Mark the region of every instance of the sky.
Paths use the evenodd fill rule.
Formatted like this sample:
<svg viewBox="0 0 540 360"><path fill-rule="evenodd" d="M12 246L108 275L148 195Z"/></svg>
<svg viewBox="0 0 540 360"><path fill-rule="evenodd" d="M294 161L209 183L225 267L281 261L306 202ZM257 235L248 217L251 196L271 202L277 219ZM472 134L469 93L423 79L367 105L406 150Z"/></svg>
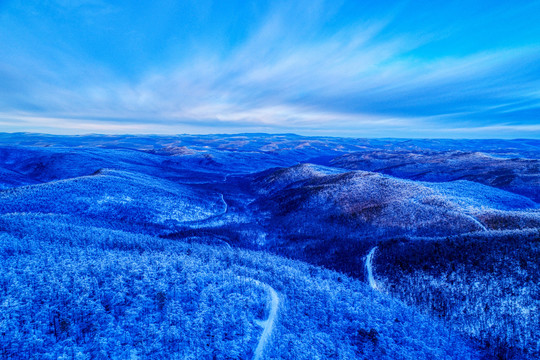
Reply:
<svg viewBox="0 0 540 360"><path fill-rule="evenodd" d="M290 133L308 135L371 137L471 138L540 138L540 1L338 1L310 1L186 0L171 1L31 0L0 0L0 132L39 132L57 134L111 133L132 134L232 133L249 132Z"/></svg>

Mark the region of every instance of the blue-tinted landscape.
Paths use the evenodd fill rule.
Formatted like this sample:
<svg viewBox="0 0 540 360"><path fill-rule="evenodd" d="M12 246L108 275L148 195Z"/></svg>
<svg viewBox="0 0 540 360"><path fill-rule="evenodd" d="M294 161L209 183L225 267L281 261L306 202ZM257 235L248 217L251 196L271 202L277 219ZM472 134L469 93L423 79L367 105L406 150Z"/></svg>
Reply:
<svg viewBox="0 0 540 360"><path fill-rule="evenodd" d="M540 0L487 1L245 0L0 0L0 360L144 360L148 359L227 360L434 360L540 360Z"/></svg>
<svg viewBox="0 0 540 360"><path fill-rule="evenodd" d="M0 134L0 256L2 267L0 274L0 357L8 359L106 359L164 358L179 359L532 359L540 357L540 263L540 140L424 140L339 138L257 134L219 135L136 136L114 135L60 136L22 133Z"/></svg>

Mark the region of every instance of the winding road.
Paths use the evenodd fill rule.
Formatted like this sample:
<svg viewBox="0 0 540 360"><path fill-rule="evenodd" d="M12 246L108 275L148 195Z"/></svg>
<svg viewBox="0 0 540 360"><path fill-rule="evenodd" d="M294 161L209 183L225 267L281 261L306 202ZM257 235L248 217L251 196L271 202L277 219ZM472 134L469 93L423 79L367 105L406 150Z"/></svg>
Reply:
<svg viewBox="0 0 540 360"><path fill-rule="evenodd" d="M259 326L260 326L264 329L259 341L253 357L254 360L258 360L262 358L263 352L269 340L273 330L276 319L279 303L279 298L277 292L270 286L266 284L256 281L260 286L265 287L270 294L271 298L270 307L270 311L267 320L257 322Z"/></svg>
<svg viewBox="0 0 540 360"><path fill-rule="evenodd" d="M217 215L218 216L220 216L226 214L228 211L228 203L225 201L223 193L219 193L220 197L221 200L224 205L224 209L222 213Z"/></svg>
<svg viewBox="0 0 540 360"><path fill-rule="evenodd" d="M365 264L367 274L368 278L368 282L371 288L377 291L380 291L376 282L373 275L374 274L373 267L373 258L376 251L378 247L374 246L369 252L366 257Z"/></svg>
<svg viewBox="0 0 540 360"><path fill-rule="evenodd" d="M263 332L259 340L256 348L254 353L253 360L260 360L267 345L270 339L272 332L274 328L277 316L280 301L278 294L271 286L267 284L251 278L245 278L239 277L239 279L251 282L258 286L263 288L270 293L270 310L268 318L265 320L256 320L257 324L263 328Z"/></svg>
<svg viewBox="0 0 540 360"><path fill-rule="evenodd" d="M263 331L256 348L254 352L253 360L260 360L268 344L274 328L280 302L278 294L271 286L258 280L250 278L239 277L238 279L251 282L260 287L265 289L270 295L270 309L268 317L266 320L256 320L256 323L263 328ZM207 220L225 215L229 210L227 201L226 203L223 193L220 193L220 198L224 205L224 211L220 214L211 217L204 220ZM232 248L229 243L221 239L216 239L225 244L228 248ZM224 177L226 182L228 175Z"/></svg>
<svg viewBox="0 0 540 360"><path fill-rule="evenodd" d="M216 214L214 214L202 219L184 221L183 220L182 225L189 225L193 224L200 227L200 226L219 218L227 214L229 210L229 206L224 197L224 193L216 193L219 197L217 202L215 203L221 202L223 207L223 210Z"/></svg>
<svg viewBox="0 0 540 360"><path fill-rule="evenodd" d="M473 216L468 214L466 214L472 221L480 227L481 227L482 231L489 231L480 221Z"/></svg>

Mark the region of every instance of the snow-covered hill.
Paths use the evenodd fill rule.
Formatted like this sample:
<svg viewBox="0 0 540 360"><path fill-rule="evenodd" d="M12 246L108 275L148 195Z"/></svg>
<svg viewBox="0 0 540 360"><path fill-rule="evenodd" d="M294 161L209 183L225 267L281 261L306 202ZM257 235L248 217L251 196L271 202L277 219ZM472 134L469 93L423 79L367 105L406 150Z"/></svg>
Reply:
<svg viewBox="0 0 540 360"><path fill-rule="evenodd" d="M347 139L279 134L136 136L0 134L0 359L114 358L229 359L449 359L534 358L539 356L535 310L540 304L536 286L540 271L537 264L540 223L539 176L540 141L533 140Z"/></svg>

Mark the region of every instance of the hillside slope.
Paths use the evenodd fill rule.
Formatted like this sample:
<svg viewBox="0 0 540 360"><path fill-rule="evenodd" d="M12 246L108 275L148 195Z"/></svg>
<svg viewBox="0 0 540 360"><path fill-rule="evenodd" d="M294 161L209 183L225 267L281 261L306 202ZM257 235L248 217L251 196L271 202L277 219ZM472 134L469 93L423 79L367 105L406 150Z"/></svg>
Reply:
<svg viewBox="0 0 540 360"><path fill-rule="evenodd" d="M303 164L289 168L269 170L254 177L251 183L253 192L259 197L251 205L255 212L260 213L267 229L265 247L275 252L348 273L364 279L363 259L375 243L385 239L447 236L492 230L533 229L540 227L540 211L537 204L529 198L474 182L464 180L442 183L418 182L365 171L345 172L341 170Z"/></svg>
<svg viewBox="0 0 540 360"><path fill-rule="evenodd" d="M369 151L344 155L335 159L331 162L333 166L354 170L361 170L378 172L402 178L424 181L439 182L444 182L456 180L469 180L526 196L537 202L540 202L540 161L536 158L531 159L518 157L519 153L499 153L493 154L478 152L449 151L441 152L421 150L413 151L399 151L387 150L385 151Z"/></svg>
<svg viewBox="0 0 540 360"><path fill-rule="evenodd" d="M103 135L63 136L0 133L0 359L371 359L533 359L539 356L538 300L540 208L538 204L540 140L365 139L305 137L292 134L184 135L159 136Z"/></svg>
<svg viewBox="0 0 540 360"><path fill-rule="evenodd" d="M2 314L0 345L2 358L123 358L130 357L184 359L203 359L252 358L264 331L257 325L270 316L268 286L275 290L279 300L274 326L261 351L264 359L362 358L381 359L479 359L476 350L442 326L382 294L371 291L365 284L337 273L264 253L188 244L118 231L72 225L70 221L39 215L30 220L22 214L0 216L0 226L9 233L0 233L0 257L4 266L0 276L2 306L11 310Z"/></svg>
<svg viewBox="0 0 540 360"><path fill-rule="evenodd" d="M263 173L253 181L254 191L262 195L257 203L264 209L270 210L281 223L285 224L307 227L316 221L346 227L358 236L393 236L398 235L421 236L439 236L486 230L485 225L480 223L474 216L490 210L507 211L534 211L538 206L535 202L523 196L467 181L460 181L444 183L434 183L411 181L365 171L342 172L338 170L316 171L317 167L305 164L289 168ZM296 231L290 231L297 233L304 230L300 228Z"/></svg>
<svg viewBox="0 0 540 360"><path fill-rule="evenodd" d="M201 220L221 214L227 209L220 194L213 192L206 192L168 181L140 174L103 169L92 175L5 190L0 191L0 213L36 213L73 215L79 217L105 221L140 230L151 227L164 228L174 227L180 223Z"/></svg>
<svg viewBox="0 0 540 360"><path fill-rule="evenodd" d="M497 358L510 359L540 359L540 319L538 310L540 306L540 234L537 229L524 231L506 231L459 236L450 238L430 239L381 243L374 260L374 272L379 288L412 305L417 306L425 312L441 318L461 333L476 339Z"/></svg>

